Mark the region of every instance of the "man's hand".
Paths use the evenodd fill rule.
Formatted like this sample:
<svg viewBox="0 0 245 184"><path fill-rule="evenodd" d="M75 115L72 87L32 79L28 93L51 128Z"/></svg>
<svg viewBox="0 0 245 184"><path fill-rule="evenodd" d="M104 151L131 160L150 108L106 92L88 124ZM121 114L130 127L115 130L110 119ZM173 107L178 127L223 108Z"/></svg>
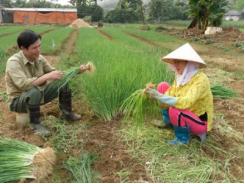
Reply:
<svg viewBox="0 0 245 184"><path fill-rule="evenodd" d="M62 78L64 74L62 73L64 72L56 70L54 71L53 71L47 74L48 75L47 80L57 80Z"/></svg>
<svg viewBox="0 0 245 184"><path fill-rule="evenodd" d="M51 81L61 79L63 76L63 72L55 70L56 71L53 71L43 75L34 81L33 80L33 85L38 86L40 86L44 84L48 81Z"/></svg>

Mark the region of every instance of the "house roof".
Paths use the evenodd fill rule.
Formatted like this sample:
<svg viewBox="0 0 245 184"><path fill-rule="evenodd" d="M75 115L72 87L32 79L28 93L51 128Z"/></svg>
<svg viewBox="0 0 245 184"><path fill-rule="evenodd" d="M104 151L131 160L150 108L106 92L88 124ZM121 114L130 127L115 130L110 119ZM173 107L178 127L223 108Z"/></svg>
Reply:
<svg viewBox="0 0 245 184"><path fill-rule="evenodd" d="M224 15L227 16L240 16L241 14L241 13L235 10L231 10L229 11Z"/></svg>
<svg viewBox="0 0 245 184"><path fill-rule="evenodd" d="M11 11L28 11L43 12L77 12L77 10L76 9L72 9L58 8L4 8L4 10Z"/></svg>

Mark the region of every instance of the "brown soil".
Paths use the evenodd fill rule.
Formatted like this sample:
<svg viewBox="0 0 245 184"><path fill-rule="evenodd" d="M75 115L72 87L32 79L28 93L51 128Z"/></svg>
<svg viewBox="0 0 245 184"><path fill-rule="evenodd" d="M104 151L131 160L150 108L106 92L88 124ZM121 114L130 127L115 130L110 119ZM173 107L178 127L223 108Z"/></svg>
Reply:
<svg viewBox="0 0 245 184"><path fill-rule="evenodd" d="M206 35L202 34L205 33L201 30L194 28L193 29L175 30L173 30L173 33L177 34L184 38L187 38L194 39L192 38L208 39L208 38L211 39L212 42L228 42L232 41L234 42L239 41L243 41L243 33L238 30L239 29L233 28L224 28L222 32L212 35ZM171 30L167 30L170 31L171 33Z"/></svg>
<svg viewBox="0 0 245 184"><path fill-rule="evenodd" d="M79 31L77 30L75 30L71 32L69 36L65 39L64 43L62 44L61 51L66 53L67 55L71 55L74 51L76 39L78 38Z"/></svg>
<svg viewBox="0 0 245 184"><path fill-rule="evenodd" d="M98 160L94 163L94 169L101 174L100 182L107 182L105 183L118 182L116 183L122 182L118 173L124 169L130 172L127 179L128 182L152 182L147 175L144 166L140 165L136 160L132 159L130 155L127 152L127 147L122 143L120 139L116 133L120 126L120 122L116 121L111 122L96 122L91 125L87 132L86 139L85 149L92 153L94 153L98 156Z"/></svg>
<svg viewBox="0 0 245 184"><path fill-rule="evenodd" d="M185 30L177 29L169 29L166 31L170 34L175 35L179 37L193 41L198 41L207 45L207 44L211 45L210 44L222 49L231 48L238 50L236 51L241 51L240 47L243 45L244 39L244 33L235 28L224 28L222 32L212 35L204 35L202 31L195 28L192 29L183 29Z"/></svg>
<svg viewBox="0 0 245 184"><path fill-rule="evenodd" d="M109 40L113 40L113 37L107 33L101 30L102 29L97 29L98 33L99 33Z"/></svg>
<svg viewBox="0 0 245 184"><path fill-rule="evenodd" d="M86 22L82 19L76 19L76 20L72 22L69 26L70 27L75 28L73 29L77 29L85 27L91 27L89 23Z"/></svg>
<svg viewBox="0 0 245 184"><path fill-rule="evenodd" d="M53 27L53 29L49 29L40 33L41 36L42 34L42 36L56 29L54 29Z"/></svg>

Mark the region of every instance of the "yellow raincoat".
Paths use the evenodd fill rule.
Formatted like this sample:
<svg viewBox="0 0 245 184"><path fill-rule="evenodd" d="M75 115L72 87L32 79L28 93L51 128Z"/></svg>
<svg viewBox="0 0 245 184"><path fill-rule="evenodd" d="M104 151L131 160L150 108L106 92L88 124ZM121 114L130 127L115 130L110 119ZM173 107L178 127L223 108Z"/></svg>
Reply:
<svg viewBox="0 0 245 184"><path fill-rule="evenodd" d="M176 82L175 80L173 86L170 87L166 93L166 95L177 97L177 101L174 107L185 110L187 109L199 116L203 114L207 113L208 117L208 122L207 131L209 131L212 129L213 109L213 98L212 94L208 77L202 72L199 71L199 72L194 75L189 82L182 86L177 87Z"/></svg>

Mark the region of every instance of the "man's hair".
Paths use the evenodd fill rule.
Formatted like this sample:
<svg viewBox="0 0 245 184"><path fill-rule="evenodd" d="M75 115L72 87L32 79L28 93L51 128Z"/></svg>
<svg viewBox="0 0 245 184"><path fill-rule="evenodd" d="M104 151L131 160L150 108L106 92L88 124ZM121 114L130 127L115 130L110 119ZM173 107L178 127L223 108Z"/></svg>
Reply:
<svg viewBox="0 0 245 184"><path fill-rule="evenodd" d="M20 34L17 39L17 43L19 48L23 47L27 49L28 49L28 47L34 43L39 39L41 39L41 35L40 35L36 33L31 30L26 30L21 33Z"/></svg>

